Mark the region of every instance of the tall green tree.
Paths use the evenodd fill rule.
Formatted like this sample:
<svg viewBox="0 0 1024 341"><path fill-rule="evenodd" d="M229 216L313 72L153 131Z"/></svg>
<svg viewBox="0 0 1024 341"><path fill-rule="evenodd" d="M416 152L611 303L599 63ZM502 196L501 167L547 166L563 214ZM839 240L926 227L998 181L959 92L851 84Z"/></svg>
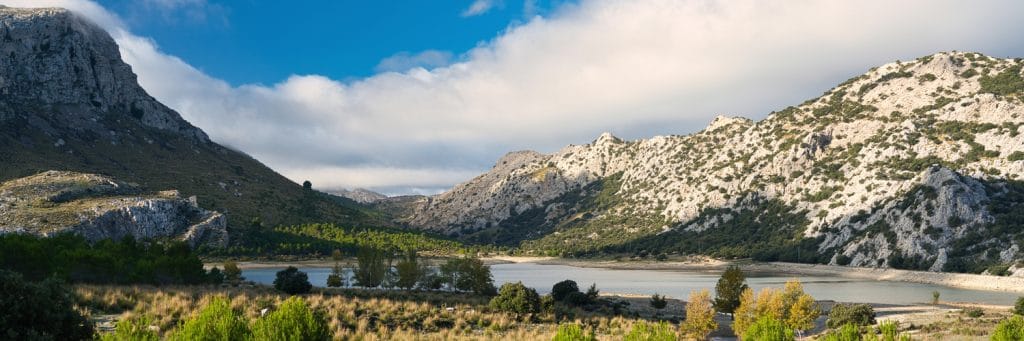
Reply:
<svg viewBox="0 0 1024 341"><path fill-rule="evenodd" d="M417 252L414 250L407 250L404 256L396 265L396 269L397 277L396 286L406 290L414 288L419 283L426 273L425 267L418 260Z"/></svg>
<svg viewBox="0 0 1024 341"><path fill-rule="evenodd" d="M739 267L735 265L730 265L723 274L716 285L716 296L714 300L714 306L717 311L723 313L728 313L732 315L740 303L740 297L744 290L748 288L745 275Z"/></svg>
<svg viewBox="0 0 1024 341"><path fill-rule="evenodd" d="M357 254L357 268L355 269L354 276L358 285L365 287L377 287L381 285L385 279L390 268L390 252L380 249L368 247L361 247Z"/></svg>
<svg viewBox="0 0 1024 341"><path fill-rule="evenodd" d="M332 253L332 257L335 263L332 269L332 273L328 276L327 283L328 287L340 287L345 285L344 276L344 271L341 265L341 261L343 260L343 255L340 249L335 249Z"/></svg>
<svg viewBox="0 0 1024 341"><path fill-rule="evenodd" d="M493 279L489 266L485 265L479 258L471 257L449 259L446 263L441 265L440 270L445 283L452 289L463 291L470 291L482 295L495 295L497 291L493 283Z"/></svg>

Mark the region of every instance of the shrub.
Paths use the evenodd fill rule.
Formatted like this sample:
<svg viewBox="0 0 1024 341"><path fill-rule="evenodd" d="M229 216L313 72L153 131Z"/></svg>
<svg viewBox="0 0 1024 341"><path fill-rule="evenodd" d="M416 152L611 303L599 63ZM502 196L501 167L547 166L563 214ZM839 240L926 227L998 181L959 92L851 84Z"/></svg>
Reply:
<svg viewBox="0 0 1024 341"><path fill-rule="evenodd" d="M299 271L295 266L290 266L284 270L277 272L276 277L273 283L275 288L280 291L287 293L291 295L308 293L312 287L305 272Z"/></svg>
<svg viewBox="0 0 1024 341"><path fill-rule="evenodd" d="M966 308L961 312L967 316L972 318L976 318L980 317L984 315L984 311L980 308L974 307L968 307L970 308Z"/></svg>
<svg viewBox="0 0 1024 341"><path fill-rule="evenodd" d="M1000 322L996 327L991 337L991 341L1015 341L1024 340L1024 316L1016 315Z"/></svg>
<svg viewBox="0 0 1024 341"><path fill-rule="evenodd" d="M596 338L592 330L587 333L586 334L580 325L574 323L572 324L562 324L558 326L557 332L552 341L596 341Z"/></svg>
<svg viewBox="0 0 1024 341"><path fill-rule="evenodd" d="M520 282L514 283L507 283L501 286L497 296L491 299L489 306L493 309L501 311L519 314L535 314L539 312L541 307L540 298L535 290L527 287Z"/></svg>
<svg viewBox="0 0 1024 341"><path fill-rule="evenodd" d="M1016 151L1008 155L1008 161L1017 161L1024 160L1024 152L1020 151Z"/></svg>
<svg viewBox="0 0 1024 341"><path fill-rule="evenodd" d="M769 317L761 317L756 322L746 329L743 335L743 340L774 341L790 341L795 340L795 335L793 330L788 328L779 320Z"/></svg>
<svg viewBox="0 0 1024 341"><path fill-rule="evenodd" d="M273 341L280 340L330 340L332 336L323 313L311 309L301 297L291 297L282 303L280 307L266 316L254 321L252 329L253 339Z"/></svg>
<svg viewBox="0 0 1024 341"><path fill-rule="evenodd" d="M150 330L149 326L153 324L152 319L147 316L144 316L132 319L123 319L117 322L115 328L114 332L105 334L100 334L98 338L102 341L156 341L160 340L159 336L154 330Z"/></svg>
<svg viewBox="0 0 1024 341"><path fill-rule="evenodd" d="M250 331L243 316L232 309L227 298L221 297L215 297L197 315L182 323L170 339L183 341L192 340L217 340L234 341L249 340Z"/></svg>
<svg viewBox="0 0 1024 341"><path fill-rule="evenodd" d="M932 304L936 304L936 306L939 302L940 296L941 295L939 291L933 291L932 294Z"/></svg>
<svg viewBox="0 0 1024 341"><path fill-rule="evenodd" d="M592 284L588 289L585 294L587 297L589 302L595 302L599 295L599 291L596 286L596 283L592 283Z"/></svg>
<svg viewBox="0 0 1024 341"><path fill-rule="evenodd" d="M580 292L576 282L571 280L565 280L555 284L552 288L551 295L556 301L561 301L569 294L573 292Z"/></svg>
<svg viewBox="0 0 1024 341"><path fill-rule="evenodd" d="M88 340L92 338L93 325L74 309L70 291L62 283L55 279L47 279L39 283L27 282L22 275L11 271L0 270L0 332L4 333L0 338L16 340L23 339Z"/></svg>
<svg viewBox="0 0 1024 341"><path fill-rule="evenodd" d="M225 277L222 271L216 267L212 267L207 274L208 281L212 284L217 285L221 285L224 281Z"/></svg>
<svg viewBox="0 0 1024 341"><path fill-rule="evenodd" d="M844 324L843 326L836 330L830 332L821 340L826 341L861 341L861 336L859 328L855 325L851 324Z"/></svg>
<svg viewBox="0 0 1024 341"><path fill-rule="evenodd" d="M585 294L581 292L572 292L567 295L563 300L563 302L570 306L582 306L588 304L590 301L589 297Z"/></svg>
<svg viewBox="0 0 1024 341"><path fill-rule="evenodd" d="M1014 307L1012 311L1015 314L1020 315L1024 315L1024 297L1019 297L1016 302Z"/></svg>
<svg viewBox="0 0 1024 341"><path fill-rule="evenodd" d="M645 321L638 321L640 322L634 323L630 331L625 335L624 340L627 341L675 341L678 337L673 327L664 321L657 323L649 323Z"/></svg>
<svg viewBox="0 0 1024 341"><path fill-rule="evenodd" d="M340 287L344 284L342 279L340 275L331 273L328 277L326 281L326 285L329 287Z"/></svg>
<svg viewBox="0 0 1024 341"><path fill-rule="evenodd" d="M667 305L667 301L664 295L654 294L651 297L649 302L652 307L659 310L665 308Z"/></svg>
<svg viewBox="0 0 1024 341"><path fill-rule="evenodd" d="M235 283L244 280L244 277L242 277L240 268L238 266L234 261L226 261L223 265L224 268L223 273L226 281L230 283Z"/></svg>
<svg viewBox="0 0 1024 341"><path fill-rule="evenodd" d="M830 328L836 328L848 324L852 324L858 326L863 326L875 324L875 314L872 307L866 304L837 304L832 309L825 324Z"/></svg>

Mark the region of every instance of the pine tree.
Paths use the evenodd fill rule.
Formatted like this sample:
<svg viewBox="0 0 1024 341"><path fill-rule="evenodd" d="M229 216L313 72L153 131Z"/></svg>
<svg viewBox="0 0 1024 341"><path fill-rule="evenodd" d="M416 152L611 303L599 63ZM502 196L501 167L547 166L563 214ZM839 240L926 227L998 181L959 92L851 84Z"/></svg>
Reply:
<svg viewBox="0 0 1024 341"><path fill-rule="evenodd" d="M730 265L716 284L716 297L714 301L714 307L718 312L733 314L740 303L740 299L741 295L748 287L745 281L745 275L737 265Z"/></svg>

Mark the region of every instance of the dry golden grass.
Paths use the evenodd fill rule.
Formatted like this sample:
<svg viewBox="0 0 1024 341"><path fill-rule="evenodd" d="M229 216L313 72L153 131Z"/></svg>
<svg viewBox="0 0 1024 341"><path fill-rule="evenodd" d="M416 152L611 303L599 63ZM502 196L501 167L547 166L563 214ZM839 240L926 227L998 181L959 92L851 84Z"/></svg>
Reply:
<svg viewBox="0 0 1024 341"><path fill-rule="evenodd" d="M340 290L322 289L303 297L312 307L324 312L336 340L550 340L557 331L557 320L552 314L522 318L508 314L489 310L486 306L486 299L457 293L376 291L370 290ZM77 285L75 291L81 309L95 316L116 315L117 320L139 316L151 316L155 328L165 335L182 321L198 311L214 297L221 296L229 298L233 307L251 319L259 318L261 309L276 307L289 297L267 287L155 286L111 286ZM595 331L600 339L620 339L639 320L620 316L604 316L575 311L573 315L579 317L561 322L575 322Z"/></svg>

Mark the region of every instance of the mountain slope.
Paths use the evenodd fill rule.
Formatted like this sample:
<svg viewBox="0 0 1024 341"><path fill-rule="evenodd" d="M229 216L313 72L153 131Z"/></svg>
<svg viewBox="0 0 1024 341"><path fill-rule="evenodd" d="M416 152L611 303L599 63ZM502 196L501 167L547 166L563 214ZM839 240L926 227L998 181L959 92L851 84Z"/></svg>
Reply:
<svg viewBox="0 0 1024 341"><path fill-rule="evenodd" d="M0 137L0 180L19 178L49 170L56 170L103 174L124 181L138 184L146 191L177 189L185 196L197 196L199 205L207 209L225 212L232 228L249 227L255 221L270 225L323 221L352 225L379 224L385 222L377 213L328 195L304 189L248 156L210 141L206 134L148 95L138 84L130 67L121 60L117 45L105 31L71 12L61 9L28 9L0 8Z"/></svg>
<svg viewBox="0 0 1024 341"><path fill-rule="evenodd" d="M1024 83L1021 59L997 59L974 53L952 52L887 64L847 81L816 98L771 114L760 122L739 118L718 117L700 133L624 142L606 133L589 145L570 146L551 155L519 151L503 157L491 171L428 200L405 219L411 226L459 235L471 240L501 242L535 252L629 252L700 253L765 259L972 272L1009 265L1024 257L1020 250L1024 243L1024 193L1020 181L1024 173Z"/></svg>

